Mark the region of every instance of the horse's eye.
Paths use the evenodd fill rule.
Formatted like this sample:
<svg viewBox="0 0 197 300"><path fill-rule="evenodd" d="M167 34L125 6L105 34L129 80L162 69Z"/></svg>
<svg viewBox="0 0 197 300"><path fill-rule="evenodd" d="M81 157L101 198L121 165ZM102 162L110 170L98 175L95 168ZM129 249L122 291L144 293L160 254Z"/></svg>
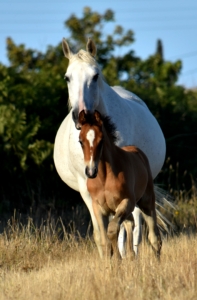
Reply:
<svg viewBox="0 0 197 300"><path fill-rule="evenodd" d="M97 81L98 77L99 77L99 73L95 74L93 77L93 81Z"/></svg>
<svg viewBox="0 0 197 300"><path fill-rule="evenodd" d="M64 78L68 83L70 80L68 76L66 75L65 74Z"/></svg>

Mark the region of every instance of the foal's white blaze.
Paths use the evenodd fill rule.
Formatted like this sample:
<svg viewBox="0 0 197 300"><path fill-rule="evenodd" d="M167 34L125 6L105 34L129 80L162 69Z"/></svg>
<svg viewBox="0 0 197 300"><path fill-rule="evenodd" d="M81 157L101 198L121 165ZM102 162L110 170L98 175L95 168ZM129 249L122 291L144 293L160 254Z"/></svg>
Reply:
<svg viewBox="0 0 197 300"><path fill-rule="evenodd" d="M89 142L90 146L90 153L92 154L92 150L93 144L95 137L95 133L93 129L90 129L87 133L86 137ZM93 163L93 159L92 155L90 156L89 166L91 169L94 165Z"/></svg>
<svg viewBox="0 0 197 300"><path fill-rule="evenodd" d="M93 143L95 138L95 133L93 129L90 129L87 133L86 137L90 144L90 147L93 147Z"/></svg>

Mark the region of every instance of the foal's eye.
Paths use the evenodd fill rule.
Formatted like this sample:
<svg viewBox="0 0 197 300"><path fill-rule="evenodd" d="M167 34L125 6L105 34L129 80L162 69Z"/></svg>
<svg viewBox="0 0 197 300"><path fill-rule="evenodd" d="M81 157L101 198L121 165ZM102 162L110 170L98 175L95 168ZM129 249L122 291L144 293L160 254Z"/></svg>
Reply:
<svg viewBox="0 0 197 300"><path fill-rule="evenodd" d="M83 145L83 143L80 139L79 142L82 147Z"/></svg>
<svg viewBox="0 0 197 300"><path fill-rule="evenodd" d="M64 78L68 83L70 80L68 76L66 75L65 74Z"/></svg>
<svg viewBox="0 0 197 300"><path fill-rule="evenodd" d="M93 77L93 81L97 81L99 76L99 73L95 74Z"/></svg>
<svg viewBox="0 0 197 300"><path fill-rule="evenodd" d="M102 147L103 143L103 139L101 139L99 143L99 147Z"/></svg>

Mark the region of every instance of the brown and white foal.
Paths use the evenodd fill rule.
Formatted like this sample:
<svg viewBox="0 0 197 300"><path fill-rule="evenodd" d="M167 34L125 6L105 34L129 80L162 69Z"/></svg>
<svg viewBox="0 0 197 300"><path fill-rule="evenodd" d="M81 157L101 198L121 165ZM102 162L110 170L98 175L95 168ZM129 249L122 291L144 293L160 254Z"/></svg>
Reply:
<svg viewBox="0 0 197 300"><path fill-rule="evenodd" d="M102 117L98 111L91 114L87 112L87 115L84 110L79 113L79 129L81 129L79 136L79 141L83 150L85 166L85 173L87 177L87 187L92 199L95 216L98 222L101 235L100 245L101 245L105 256L111 256L112 252L115 256L120 257L117 245L118 236L121 224L123 221L127 234L127 254L133 255L132 234L132 229L134 225L134 220L132 214L136 203L141 210L149 230L149 240L155 253L159 258L162 243L156 221L155 200L153 181L147 157L141 150L134 146L126 146L121 148L115 145L116 135L115 127L108 117Z"/></svg>

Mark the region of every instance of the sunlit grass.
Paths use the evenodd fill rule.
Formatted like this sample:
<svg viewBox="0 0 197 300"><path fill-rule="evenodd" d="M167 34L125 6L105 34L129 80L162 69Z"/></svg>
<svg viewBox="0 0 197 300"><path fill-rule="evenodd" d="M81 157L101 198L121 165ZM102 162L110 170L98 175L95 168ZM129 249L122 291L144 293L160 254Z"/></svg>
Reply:
<svg viewBox="0 0 197 300"><path fill-rule="evenodd" d="M197 192L194 184L190 192L182 191L173 191L176 208L169 212L163 211L177 229L173 237L164 238L163 243L160 262L156 259L150 246L145 241L140 245L138 258L133 261L125 259L120 262L112 260L101 260L91 235L87 234L83 239L78 231L84 211L80 210L81 214L73 212L73 219L70 226L65 227L61 218L56 221L51 217L41 222L39 226L35 226L32 218L28 218L25 226L16 213L8 221L0 238L0 299L34 299L51 300L57 299L88 300L135 299L190 300L196 299L197 290Z"/></svg>
<svg viewBox="0 0 197 300"><path fill-rule="evenodd" d="M35 228L30 218L28 224L24 226L15 222L9 223L5 231L0 237L0 299L81 299L101 299L105 300L114 299L162 299L166 300L175 299L183 300L188 299L196 299L197 291L197 235L187 235L181 234L177 237L171 238L163 241L163 245L160 263L156 260L151 249L146 242L142 243L139 250L139 256L134 262L124 258L123 262L100 260L96 247L91 238L87 237L83 240L76 231L68 234L65 229L60 219L56 224L55 229L49 221L45 227ZM62 240L60 238L60 232L64 232Z"/></svg>

